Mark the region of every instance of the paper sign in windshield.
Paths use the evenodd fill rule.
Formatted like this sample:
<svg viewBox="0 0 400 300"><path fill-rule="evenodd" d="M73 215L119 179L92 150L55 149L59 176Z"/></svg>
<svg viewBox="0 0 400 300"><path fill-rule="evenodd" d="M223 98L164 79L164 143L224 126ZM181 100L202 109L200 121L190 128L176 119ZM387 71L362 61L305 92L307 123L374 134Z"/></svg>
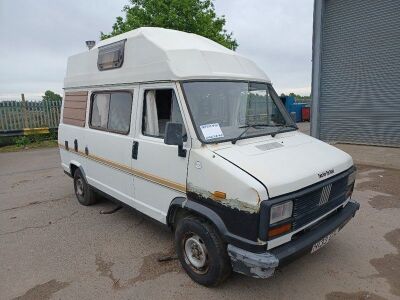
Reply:
<svg viewBox="0 0 400 300"><path fill-rule="evenodd" d="M215 124L209 124L201 125L200 128L205 139L208 140L224 137L219 124L217 123L213 123Z"/></svg>

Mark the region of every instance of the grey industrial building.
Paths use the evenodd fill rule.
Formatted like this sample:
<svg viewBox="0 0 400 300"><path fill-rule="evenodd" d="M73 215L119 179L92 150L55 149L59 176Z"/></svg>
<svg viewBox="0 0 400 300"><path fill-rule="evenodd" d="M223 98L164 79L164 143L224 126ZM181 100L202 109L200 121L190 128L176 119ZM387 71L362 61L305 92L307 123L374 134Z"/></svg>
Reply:
<svg viewBox="0 0 400 300"><path fill-rule="evenodd" d="M315 0L314 7L313 64L312 85L312 107L311 134L316 137L329 142L339 142L400 147L400 0Z"/></svg>

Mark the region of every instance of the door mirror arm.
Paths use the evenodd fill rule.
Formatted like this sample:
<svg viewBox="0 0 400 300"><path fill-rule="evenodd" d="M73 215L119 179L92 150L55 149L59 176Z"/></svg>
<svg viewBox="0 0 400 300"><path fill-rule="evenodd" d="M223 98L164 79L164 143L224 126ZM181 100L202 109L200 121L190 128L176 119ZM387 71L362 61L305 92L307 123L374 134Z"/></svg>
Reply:
<svg viewBox="0 0 400 300"><path fill-rule="evenodd" d="M186 157L187 151L187 150L183 148L183 145L178 145L178 156L181 157Z"/></svg>

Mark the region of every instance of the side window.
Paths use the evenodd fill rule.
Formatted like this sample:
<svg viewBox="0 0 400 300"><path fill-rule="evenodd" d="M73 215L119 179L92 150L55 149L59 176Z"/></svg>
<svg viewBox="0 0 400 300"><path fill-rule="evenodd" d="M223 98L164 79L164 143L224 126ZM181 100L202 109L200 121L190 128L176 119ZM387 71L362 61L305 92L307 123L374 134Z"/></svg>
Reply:
<svg viewBox="0 0 400 300"><path fill-rule="evenodd" d="M160 89L158 90L147 90L144 95L142 125L142 132L144 135L161 138L164 138L166 125L169 122L179 123L184 124L175 93L173 89ZM186 140L186 131L183 124L183 130L184 140Z"/></svg>
<svg viewBox="0 0 400 300"><path fill-rule="evenodd" d="M91 114L90 123L92 127L103 130L120 133L127 134L130 128L130 124L132 107L132 94L128 92L115 92L105 93L95 93L92 99Z"/></svg>
<svg viewBox="0 0 400 300"><path fill-rule="evenodd" d="M122 92L112 93L111 98L109 110L108 127L109 130L114 131L128 133L130 128L131 113L132 105L132 97L130 93Z"/></svg>

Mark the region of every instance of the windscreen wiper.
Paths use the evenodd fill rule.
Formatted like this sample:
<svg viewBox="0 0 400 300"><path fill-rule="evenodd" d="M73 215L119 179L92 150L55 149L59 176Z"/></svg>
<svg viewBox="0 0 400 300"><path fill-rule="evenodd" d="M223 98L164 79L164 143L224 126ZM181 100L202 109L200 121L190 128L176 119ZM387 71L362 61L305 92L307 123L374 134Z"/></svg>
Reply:
<svg viewBox="0 0 400 300"><path fill-rule="evenodd" d="M267 127L275 127L275 125L267 124L245 124L247 125L239 126L239 128L246 128L240 135L235 138L231 140L232 144L235 144L250 128Z"/></svg>
<svg viewBox="0 0 400 300"><path fill-rule="evenodd" d="M246 128L240 135L230 141L234 144L251 128L266 127L278 127L278 129L276 132L272 133L271 134L272 137L274 137L278 134L284 132L286 132L285 128L290 128L297 129L299 128L295 125L294 124L288 125L287 124L278 126L279 125L267 124L245 124L247 125L239 126L239 128Z"/></svg>
<svg viewBox="0 0 400 300"><path fill-rule="evenodd" d="M272 137L274 137L278 134L281 133L286 132L285 128L289 128L298 129L298 127L296 125L292 124L289 125L285 124L286 125L281 125L276 132L272 133L271 134Z"/></svg>

